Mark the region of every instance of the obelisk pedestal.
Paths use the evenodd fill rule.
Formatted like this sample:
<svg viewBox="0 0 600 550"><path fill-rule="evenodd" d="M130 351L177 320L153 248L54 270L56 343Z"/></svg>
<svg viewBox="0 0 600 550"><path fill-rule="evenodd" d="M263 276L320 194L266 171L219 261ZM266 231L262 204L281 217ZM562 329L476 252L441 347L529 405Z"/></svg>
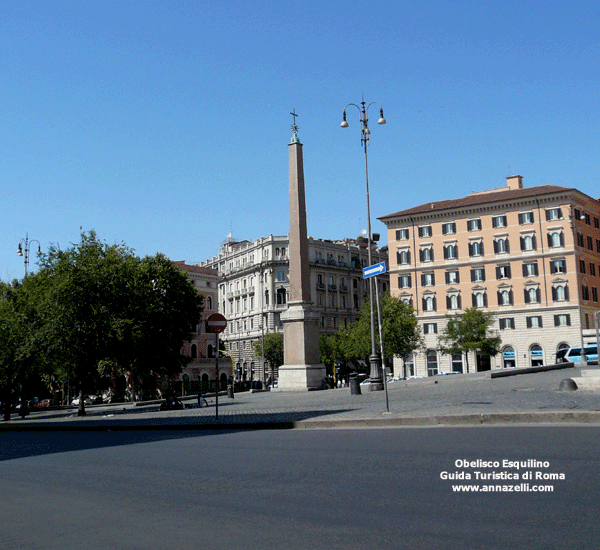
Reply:
<svg viewBox="0 0 600 550"><path fill-rule="evenodd" d="M311 306L309 261L302 146L297 136L296 115L294 110L293 136L289 146L289 201L290 209L289 260L290 298L287 311L280 316L284 326L284 365L279 367L278 391L301 391L320 389L326 374L325 366L320 361L319 332L319 314L312 311Z"/></svg>

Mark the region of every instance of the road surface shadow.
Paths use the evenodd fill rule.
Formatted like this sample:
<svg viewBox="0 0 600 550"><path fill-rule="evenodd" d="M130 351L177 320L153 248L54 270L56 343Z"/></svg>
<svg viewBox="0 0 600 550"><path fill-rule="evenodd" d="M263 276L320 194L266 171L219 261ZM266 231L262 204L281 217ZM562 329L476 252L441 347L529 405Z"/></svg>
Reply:
<svg viewBox="0 0 600 550"><path fill-rule="evenodd" d="M198 437L242 431L277 429L292 429L296 422L322 416L342 413L348 411L336 409L277 413L263 413L220 416L218 421L212 416L172 417L155 417L146 420L124 419L108 416L106 420L94 419L82 419L44 423L22 423L15 422L0 424L0 461L64 452L159 441L192 437Z"/></svg>

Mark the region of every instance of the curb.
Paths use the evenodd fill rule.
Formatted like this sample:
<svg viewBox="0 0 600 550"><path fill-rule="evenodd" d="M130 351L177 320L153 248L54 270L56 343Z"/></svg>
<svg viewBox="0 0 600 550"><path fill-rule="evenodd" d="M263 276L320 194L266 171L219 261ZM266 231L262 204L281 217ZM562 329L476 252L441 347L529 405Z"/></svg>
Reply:
<svg viewBox="0 0 600 550"><path fill-rule="evenodd" d="M510 424L578 423L593 425L600 425L600 411L592 411L570 412L556 411L548 412L498 413L454 415L440 415L425 417L388 417L364 419L330 420L310 420L267 422L232 422L182 423L146 424L124 421L81 421L42 423L31 422L26 424L10 423L0 424L0 432L78 432L101 431L148 431L159 430L164 431L211 430L273 430L296 429L352 429L375 428L472 426Z"/></svg>

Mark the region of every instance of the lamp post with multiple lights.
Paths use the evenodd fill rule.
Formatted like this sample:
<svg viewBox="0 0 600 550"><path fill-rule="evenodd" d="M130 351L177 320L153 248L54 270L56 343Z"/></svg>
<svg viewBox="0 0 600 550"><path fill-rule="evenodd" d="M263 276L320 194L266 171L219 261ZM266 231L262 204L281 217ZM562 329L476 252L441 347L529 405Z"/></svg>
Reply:
<svg viewBox="0 0 600 550"><path fill-rule="evenodd" d="M28 232L25 238L20 240L18 247L17 254L20 256L24 256L25 276L26 278L28 274L29 255L31 243L35 242L38 244L38 248L37 255L41 255L41 244L36 240L28 240Z"/></svg>
<svg viewBox="0 0 600 550"><path fill-rule="evenodd" d="M347 104L343 112L343 120L341 124L341 128L347 128L349 125L347 121L346 109L351 105L357 108L360 114L361 134L361 144L364 149L366 186L367 219L368 225L367 246L369 267L372 263L372 253L371 246L373 239L371 227L370 202L369 188L367 147L368 145L370 132L368 122L368 110L374 104L379 105L380 111L380 116L378 120L378 124L385 124L386 122L383 113L383 109L380 103L375 101L366 105L364 98L360 105L353 103ZM371 383L369 387L371 391L379 391L384 389L382 372L381 371L381 358L377 352L376 345L374 303L374 296L373 285L376 284L376 277L369 277L368 282L369 286L370 308L371 355L369 359L370 365L370 377Z"/></svg>

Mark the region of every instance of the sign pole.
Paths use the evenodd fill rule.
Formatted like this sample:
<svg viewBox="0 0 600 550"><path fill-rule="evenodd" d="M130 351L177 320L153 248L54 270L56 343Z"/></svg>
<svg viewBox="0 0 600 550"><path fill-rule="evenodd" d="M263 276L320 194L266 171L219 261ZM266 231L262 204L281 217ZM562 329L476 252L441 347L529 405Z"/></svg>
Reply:
<svg viewBox="0 0 600 550"><path fill-rule="evenodd" d="M218 406L219 384L219 368L218 364L219 354L219 335L218 331L215 335L216 355L215 363L216 375L216 391L215 395L216 403L216 419L218 422Z"/></svg>

